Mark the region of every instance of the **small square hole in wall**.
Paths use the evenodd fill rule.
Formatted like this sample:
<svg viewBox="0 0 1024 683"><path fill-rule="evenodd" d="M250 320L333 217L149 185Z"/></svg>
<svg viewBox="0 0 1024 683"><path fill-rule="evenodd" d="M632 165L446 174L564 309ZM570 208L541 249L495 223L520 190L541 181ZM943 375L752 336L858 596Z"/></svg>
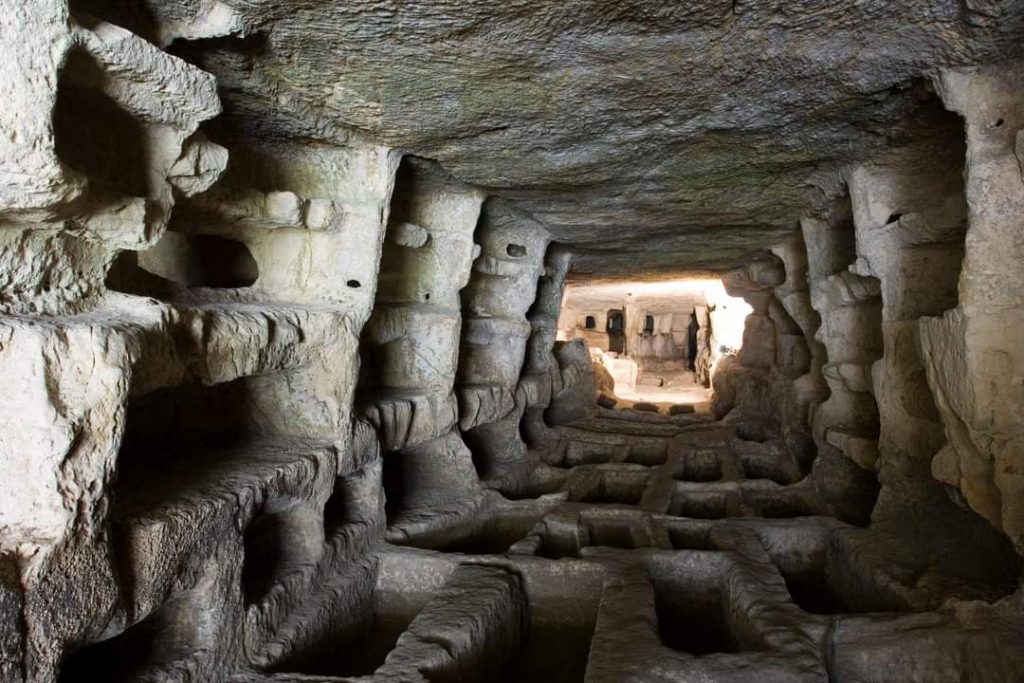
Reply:
<svg viewBox="0 0 1024 683"><path fill-rule="evenodd" d="M515 258L524 258L527 254L527 250L524 246L512 243L509 243L506 248L506 252L508 256Z"/></svg>
<svg viewBox="0 0 1024 683"><path fill-rule="evenodd" d="M139 253L125 252L115 264L108 279L112 285L122 285L129 290L134 286L146 287L146 278L158 278L191 288L244 288L253 285L259 277L258 264L246 245L241 241L213 235L197 235L168 231L155 245Z"/></svg>

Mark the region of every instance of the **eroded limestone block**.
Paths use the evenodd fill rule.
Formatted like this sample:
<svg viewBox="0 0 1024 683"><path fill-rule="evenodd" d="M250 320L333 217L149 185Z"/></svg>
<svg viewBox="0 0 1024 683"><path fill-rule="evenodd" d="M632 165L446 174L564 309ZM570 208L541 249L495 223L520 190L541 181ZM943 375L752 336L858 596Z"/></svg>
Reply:
<svg viewBox="0 0 1024 683"><path fill-rule="evenodd" d="M557 337L556 320L542 315L535 315L530 318L531 333L527 341L524 363L524 371L533 373L540 372L545 372L554 367L556 363L552 354L552 350Z"/></svg>
<svg viewBox="0 0 1024 683"><path fill-rule="evenodd" d="M513 388L505 386L481 385L464 385L457 388L459 400L459 425L463 432L484 423L500 420L516 408L516 393Z"/></svg>
<svg viewBox="0 0 1024 683"><path fill-rule="evenodd" d="M386 307L378 306L364 332L364 339L375 347L373 351L378 380L383 386L404 389L421 389L431 391L450 391L458 364L459 350L457 345L461 319L444 310L430 307Z"/></svg>
<svg viewBox="0 0 1024 683"><path fill-rule="evenodd" d="M342 348L355 355L356 339L351 320L345 313L337 310L281 306L260 306L252 304L178 306L176 348L191 375L204 384L216 384L244 377L306 366L331 356L335 349Z"/></svg>
<svg viewBox="0 0 1024 683"><path fill-rule="evenodd" d="M125 406L135 366L146 347L146 336L167 334L167 323L158 307L133 320L128 311L63 318L6 317L3 322L0 374L7 388L0 435L0 454L4 477L18 486L8 486L0 500L0 546L9 557L10 587L19 594L21 614L14 623L29 624L22 637L23 651L4 655L20 662L29 680L47 680L67 644L98 635L105 620L112 618L119 596L113 559L106 538L111 486L125 421ZM145 304L135 312L146 313Z"/></svg>
<svg viewBox="0 0 1024 683"><path fill-rule="evenodd" d="M979 680L1010 681L1024 676L1024 666L1015 643L1019 637L1018 616L1006 621L979 604L975 609L966 608L961 615L951 611L899 617L844 617L837 622L831 645L832 660L830 668L837 676L854 680L880 680L888 677L907 680L957 681L965 677ZM885 668L884 676L879 674L879 665Z"/></svg>
<svg viewBox="0 0 1024 683"><path fill-rule="evenodd" d="M472 454L457 432L453 431L440 437L385 456L385 467L401 483L394 489L402 492L400 500L392 501L396 509L405 512L434 507L443 507L448 504L474 498L479 493L479 480L473 464ZM396 461L389 465L387 459Z"/></svg>
<svg viewBox="0 0 1024 683"><path fill-rule="evenodd" d="M174 201L170 177L182 177L181 150L200 123L221 111L212 76L166 53L123 28L90 18L70 16L60 3L13 3L3 11L10 19L3 29L15 32L3 43L14 46L24 39L42 41L36 49L21 49L8 60L5 100L3 165L0 171L0 213L6 235L0 247L0 261L21 262L20 268L7 269L9 282L5 284L4 308L19 311L83 310L103 293L106 270L119 248L138 248L156 241L166 225ZM61 254L64 275L55 276L46 253ZM208 181L219 175L218 162L201 169Z"/></svg>
<svg viewBox="0 0 1024 683"><path fill-rule="evenodd" d="M439 167L424 160L406 158L399 170L392 206L392 216L384 248L378 299L389 302L422 303L457 311L461 305L459 292L469 282L471 265L477 254L473 237L483 202L483 193L452 179Z"/></svg>
<svg viewBox="0 0 1024 683"><path fill-rule="evenodd" d="M157 23L157 43L165 48L177 39L196 40L236 34L243 36L247 28L246 22L242 15L228 4L219 0L198 0L178 6L161 6L155 10L162 20Z"/></svg>
<svg viewBox="0 0 1024 683"><path fill-rule="evenodd" d="M474 274L467 289L465 311L468 316L501 317L517 320L523 319L535 299L539 276L543 273L545 252L550 237L541 225L498 200L490 200L485 205L477 238L483 249L473 265Z"/></svg>
<svg viewBox="0 0 1024 683"><path fill-rule="evenodd" d="M0 128L11 132L0 137L0 207L9 210L44 209L61 205L75 198L84 189L85 179L60 162L57 154L52 112L56 104L58 75L66 52L71 48L74 40L68 27L70 16L65 3L5 0L0 9L6 18L0 30L0 41L6 52L0 95L7 104L0 113Z"/></svg>
<svg viewBox="0 0 1024 683"><path fill-rule="evenodd" d="M878 438L870 434L864 434L838 427L828 427L825 432L825 436L827 443L835 447L860 467L866 470L874 470L878 459Z"/></svg>
<svg viewBox="0 0 1024 683"><path fill-rule="evenodd" d="M399 155L387 146L353 140L330 144L303 144L266 140L239 140L226 136L219 140L230 151L230 161L222 179L208 190L178 203L170 229L192 243L213 237L240 244L246 256L255 262L254 274L242 286L244 295L270 301L346 306L358 328L370 316L377 283L377 276Z"/></svg>
<svg viewBox="0 0 1024 683"><path fill-rule="evenodd" d="M482 424L464 433L465 442L474 455L473 461L481 480L494 480L526 474L526 446L523 442L519 430L521 411L517 411L497 421Z"/></svg>
<svg viewBox="0 0 1024 683"><path fill-rule="evenodd" d="M529 373L521 376L519 384L517 385L516 400L517 407L524 409L547 407L550 403L555 390L553 378L559 376L555 373Z"/></svg>
<svg viewBox="0 0 1024 683"><path fill-rule="evenodd" d="M739 356L740 362L745 366L764 369L772 368L775 364L777 350L776 327L769 317L765 315L752 314L747 316L744 328L743 346Z"/></svg>
<svg viewBox="0 0 1024 683"><path fill-rule="evenodd" d="M469 318L464 321L458 380L463 384L481 384L513 387L519 377L525 357L527 340L530 334L530 324L524 321L489 318Z"/></svg>
<svg viewBox="0 0 1024 683"><path fill-rule="evenodd" d="M581 339L568 342L556 342L554 353L561 370L562 388L552 399L552 403L545 414L546 421L553 425L565 424L588 416L594 409L596 394L595 381L589 352Z"/></svg>
<svg viewBox="0 0 1024 683"><path fill-rule="evenodd" d="M454 394L429 393L424 395L372 396L372 403L362 410L362 415L378 431L381 447L388 451L398 450L434 439L450 431L459 420L459 406Z"/></svg>
<svg viewBox="0 0 1024 683"><path fill-rule="evenodd" d="M845 390L857 393L872 393L871 366L853 363L829 363L822 367L822 374L829 380L841 383Z"/></svg>
<svg viewBox="0 0 1024 683"><path fill-rule="evenodd" d="M985 326L975 324L970 331L966 312L959 307L938 319L922 318L919 323L925 366L945 428L947 444L933 459L932 472L936 478L960 489L970 506L998 528L1004 528L1004 498L1000 480L1012 485L1013 470L1002 472L997 467L995 458L1013 460L1018 450L1011 425L1016 419L1016 412L994 395L999 385L985 385L971 389L973 377L1003 377L1014 372L1013 357L1002 348L992 349L990 345L1001 346L1001 340L1013 335L1019 321L1003 318L997 321L989 317ZM982 347L973 353L964 348L968 343Z"/></svg>

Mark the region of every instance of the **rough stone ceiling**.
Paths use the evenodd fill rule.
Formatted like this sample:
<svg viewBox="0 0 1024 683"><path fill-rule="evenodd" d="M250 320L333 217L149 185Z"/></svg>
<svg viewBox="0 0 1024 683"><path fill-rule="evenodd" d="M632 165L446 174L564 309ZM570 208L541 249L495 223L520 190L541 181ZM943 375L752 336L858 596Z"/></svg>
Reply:
<svg viewBox="0 0 1024 683"><path fill-rule="evenodd" d="M580 276L660 275L721 268L751 250L768 246L822 199L846 164L959 124L928 91L928 76L939 67L1005 59L1019 53L1024 30L1024 3L993 0L772 0L627 1L463 0L438 2L270 0L152 0L112 16L110 4L83 0L77 6L128 26L217 75L225 104L224 133L331 141L363 133L413 154L439 160L453 175L515 201L583 255L574 268ZM221 36L190 41L217 12L230 17Z"/></svg>

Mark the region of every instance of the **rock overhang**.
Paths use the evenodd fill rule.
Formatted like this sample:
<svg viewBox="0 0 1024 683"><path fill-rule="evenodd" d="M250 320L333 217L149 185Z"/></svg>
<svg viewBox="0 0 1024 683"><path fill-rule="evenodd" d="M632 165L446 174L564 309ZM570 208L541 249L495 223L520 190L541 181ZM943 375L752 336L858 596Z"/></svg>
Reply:
<svg viewBox="0 0 1024 683"><path fill-rule="evenodd" d="M646 1L574 3L390 3L208 2L157 0L148 6L148 17L122 17L134 30L170 44L169 49L216 75L228 114L222 123L240 134L331 142L365 134L410 154L435 159L460 180L507 199L545 225L555 240L574 246L578 274L630 278L639 260L658 277L732 268L753 249L764 249L796 228L792 216L820 210L834 187L828 179L886 148L945 133L951 120L930 90L930 79L939 68L1010 58L1020 52L1018 36L1024 8L1000 3L962 3L934 0L922 3L703 2L666 5ZM233 21L212 22L227 10Z"/></svg>

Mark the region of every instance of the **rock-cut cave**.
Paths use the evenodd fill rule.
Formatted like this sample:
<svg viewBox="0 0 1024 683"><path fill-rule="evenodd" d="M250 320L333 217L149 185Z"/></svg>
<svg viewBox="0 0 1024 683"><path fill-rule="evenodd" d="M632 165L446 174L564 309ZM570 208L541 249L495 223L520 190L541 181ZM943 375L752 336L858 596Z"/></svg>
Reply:
<svg viewBox="0 0 1024 683"><path fill-rule="evenodd" d="M1024 0L324 0L0 0L0 680L4 683L947 683L1021 683L1024 674Z"/></svg>

